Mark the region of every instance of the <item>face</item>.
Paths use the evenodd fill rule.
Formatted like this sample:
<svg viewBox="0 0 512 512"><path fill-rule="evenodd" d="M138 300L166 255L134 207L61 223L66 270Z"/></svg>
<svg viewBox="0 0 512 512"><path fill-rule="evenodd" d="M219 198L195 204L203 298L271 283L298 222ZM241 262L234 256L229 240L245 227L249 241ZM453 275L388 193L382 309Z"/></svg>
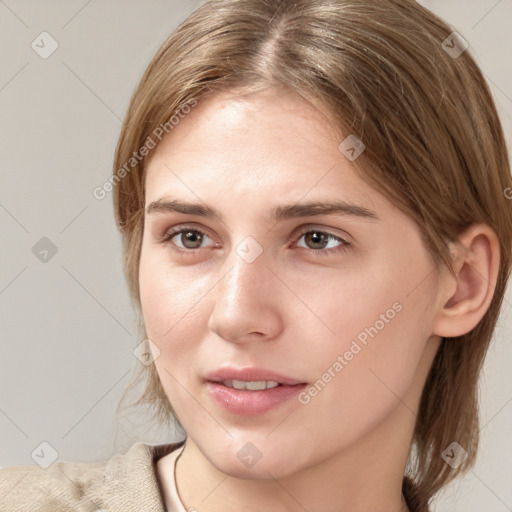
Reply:
<svg viewBox="0 0 512 512"><path fill-rule="evenodd" d="M142 309L148 336L154 344L155 365L163 387L188 437L208 460L221 471L246 478L263 477L268 471L276 477L294 473L349 449L378 430L386 418L403 411L412 391L423 386L421 368L429 365L435 352L426 350L437 339L430 330L438 296L438 278L415 223L357 176L350 160L339 150L340 141L323 115L295 94L271 88L247 97L214 96L201 100L156 149L148 166L146 181L146 211L139 279ZM269 389L232 389L241 385L234 381L258 381L248 387Z"/></svg>

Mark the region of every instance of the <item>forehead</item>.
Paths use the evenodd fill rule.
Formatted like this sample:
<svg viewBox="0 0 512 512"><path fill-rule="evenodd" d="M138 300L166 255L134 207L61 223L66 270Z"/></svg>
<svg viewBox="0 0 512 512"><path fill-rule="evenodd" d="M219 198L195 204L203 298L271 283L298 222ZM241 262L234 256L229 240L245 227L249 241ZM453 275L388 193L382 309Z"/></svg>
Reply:
<svg viewBox="0 0 512 512"><path fill-rule="evenodd" d="M214 202L227 202L235 197L249 206L252 200L257 204L279 196L289 203L297 202L304 198L309 200L328 199L356 200L371 209L376 200L385 200L378 192L370 188L356 173L351 163L339 150L340 139L335 128L326 116L297 94L287 90L270 88L247 96L239 97L231 94L213 95L199 100L197 105L178 123L154 150L147 168L146 185L146 205L168 194L183 197L194 202L206 196Z"/></svg>
<svg viewBox="0 0 512 512"><path fill-rule="evenodd" d="M195 153L200 154L208 151L218 157L229 154L230 159L243 159L249 154L257 154L261 158L261 151L270 156L277 152L291 151L297 155L297 161L301 156L309 154L317 147L323 150L328 146L337 153L339 137L334 135L334 127L327 117L296 93L287 89L270 87L264 90L247 95L239 96L234 93L210 94L199 99L197 105L185 115L180 115L179 121L170 131L156 149L154 154L158 156L163 154L172 155L177 152Z"/></svg>

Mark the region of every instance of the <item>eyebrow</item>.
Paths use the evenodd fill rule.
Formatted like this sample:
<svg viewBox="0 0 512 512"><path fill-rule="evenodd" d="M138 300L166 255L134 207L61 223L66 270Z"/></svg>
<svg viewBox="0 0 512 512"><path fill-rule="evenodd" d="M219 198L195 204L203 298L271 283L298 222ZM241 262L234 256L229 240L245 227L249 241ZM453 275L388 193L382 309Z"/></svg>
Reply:
<svg viewBox="0 0 512 512"><path fill-rule="evenodd" d="M377 214L373 211L365 207L348 203L343 201L324 201L322 202L312 202L288 205L284 205L276 207L267 212L264 218L268 223L289 219L322 215L331 215L359 217L372 220L380 220ZM192 203L169 199L170 198L162 198L149 204L146 210L147 215L159 213L173 212L210 218L217 218L224 222L222 214L216 209L201 203Z"/></svg>

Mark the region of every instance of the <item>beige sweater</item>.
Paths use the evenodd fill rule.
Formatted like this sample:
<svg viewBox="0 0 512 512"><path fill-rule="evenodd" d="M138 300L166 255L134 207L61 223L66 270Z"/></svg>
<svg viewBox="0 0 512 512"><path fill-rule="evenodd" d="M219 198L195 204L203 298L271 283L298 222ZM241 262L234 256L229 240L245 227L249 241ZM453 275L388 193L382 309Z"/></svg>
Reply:
<svg viewBox="0 0 512 512"><path fill-rule="evenodd" d="M46 469L35 466L17 466L0 469L0 512L165 512L161 492L155 471L154 462L165 455L183 445L184 442L154 446L137 442L124 454L117 454L107 461L99 463L86 463L56 462Z"/></svg>

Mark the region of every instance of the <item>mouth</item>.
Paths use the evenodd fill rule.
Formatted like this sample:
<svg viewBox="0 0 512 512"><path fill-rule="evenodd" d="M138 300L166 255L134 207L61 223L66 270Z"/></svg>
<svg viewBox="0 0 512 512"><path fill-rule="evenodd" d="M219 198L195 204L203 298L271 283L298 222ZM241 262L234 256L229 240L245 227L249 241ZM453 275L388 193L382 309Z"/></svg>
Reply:
<svg viewBox="0 0 512 512"><path fill-rule="evenodd" d="M261 415L287 402L306 387L307 383L263 369L249 368L239 370L231 368L224 368L208 375L204 382L212 398L224 409L233 414L249 416Z"/></svg>
<svg viewBox="0 0 512 512"><path fill-rule="evenodd" d="M232 389L245 390L256 391L275 388L276 387L284 385L275 381L253 381L231 380L224 380L219 383Z"/></svg>

